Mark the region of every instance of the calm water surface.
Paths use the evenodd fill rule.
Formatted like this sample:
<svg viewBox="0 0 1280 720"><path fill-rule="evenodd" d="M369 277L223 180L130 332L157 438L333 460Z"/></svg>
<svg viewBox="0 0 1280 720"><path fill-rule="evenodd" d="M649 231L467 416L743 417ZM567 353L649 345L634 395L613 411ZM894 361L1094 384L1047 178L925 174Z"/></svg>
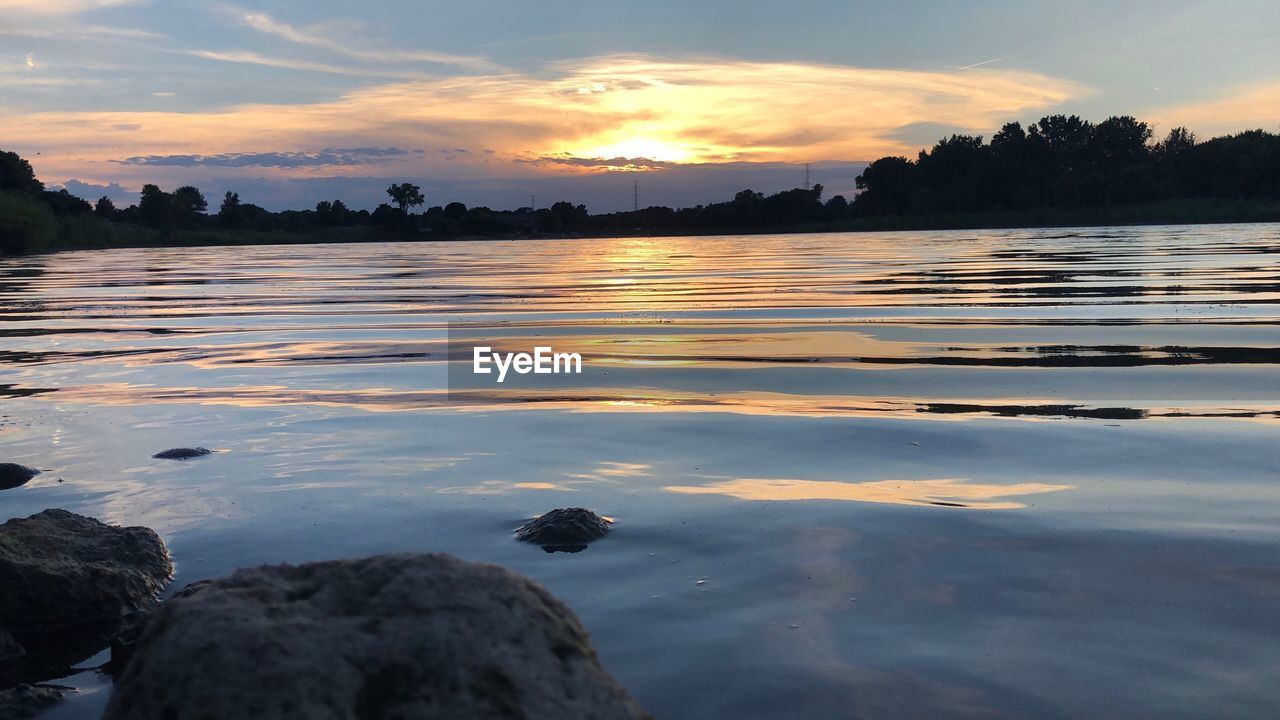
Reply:
<svg viewBox="0 0 1280 720"><path fill-rule="evenodd" d="M0 459L47 470L26 487L0 492L4 518L60 507L161 532L176 557L176 586L244 566L403 551L443 551L511 567L537 578L573 606L591 632L605 665L659 718L1076 718L1275 717L1280 703L1280 304L1280 225L1206 227L114 250L0 261ZM527 344L589 343L601 356L582 376L451 404L446 391L449 322ZM580 504L616 518L614 533L580 554L551 554L512 541L509 530L534 513ZM49 717L94 718L110 688L88 672L71 679L83 691ZM150 459L152 452L189 444L220 449L215 456L183 464Z"/></svg>

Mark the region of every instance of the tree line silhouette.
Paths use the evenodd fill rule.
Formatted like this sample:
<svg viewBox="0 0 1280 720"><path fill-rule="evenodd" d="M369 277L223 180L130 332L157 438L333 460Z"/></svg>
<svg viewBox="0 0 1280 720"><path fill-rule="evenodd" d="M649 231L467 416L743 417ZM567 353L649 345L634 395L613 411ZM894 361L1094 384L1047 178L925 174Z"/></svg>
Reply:
<svg viewBox="0 0 1280 720"><path fill-rule="evenodd" d="M1280 200L1280 136L1259 129L1199 142L1187 128L1176 127L1154 144L1150 125L1129 116L1111 117L1095 125L1076 116L1052 115L1024 128L1018 122L1007 123L985 144L981 136L953 135L920 152L914 162L904 157L887 157L874 161L857 180L859 195L854 210L866 215L897 215L1058 207L1085 207L1197 198L1253 199Z"/></svg>
<svg viewBox="0 0 1280 720"><path fill-rule="evenodd" d="M407 181L387 187L388 201L372 211L351 209L340 199L319 202L313 209L271 212L228 191L214 213L199 188L184 185L168 193L152 183L144 186L136 204L119 209L105 196L92 205L64 190L46 190L28 161L11 152L0 152L0 254L64 247L195 242L279 242L278 234L305 234L314 239L351 240L414 237L437 239L473 236L514 237L578 234L701 233L960 226L967 224L1058 224L1095 216L1071 213L1085 208L1147 207L1131 217L1148 222L1280 218L1280 135L1259 129L1200 141L1187 128L1176 127L1155 143L1151 126L1130 116L1112 117L1095 124L1076 116L1051 115L1024 128L1017 121L1006 124L987 141L981 136L952 134L914 157L885 157L872 162L858 178L853 199L839 195L823 200L823 185L771 194L743 190L728 201L677 209L655 206L633 211L591 214L584 205L561 201L547 207L500 211L453 202L413 212L427 202L420 187ZM1212 200L1236 203L1207 214L1189 203Z"/></svg>

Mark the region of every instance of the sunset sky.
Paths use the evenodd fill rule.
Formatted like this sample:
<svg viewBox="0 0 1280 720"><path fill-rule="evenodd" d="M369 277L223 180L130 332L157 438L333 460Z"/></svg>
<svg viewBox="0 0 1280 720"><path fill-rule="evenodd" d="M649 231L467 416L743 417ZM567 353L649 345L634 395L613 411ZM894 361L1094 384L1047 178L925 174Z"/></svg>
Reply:
<svg viewBox="0 0 1280 720"><path fill-rule="evenodd" d="M1156 123L1158 134L1183 123L1203 136L1255 127L1280 129L1280 3L1273 2L797 2L650 0L630 3L540 2L349 2L287 0L258 4L101 0L0 0L0 146L29 158L46 184L132 203L142 182L199 185L214 204L226 188L268 208L306 207L337 196L360 208L378 203L389 180L416 179L433 205L455 200L501 208L570 199L600 211L631 207L633 179L640 180L643 204L687 205L723 199L745 186L769 192L800 185L805 162L830 192L850 193L861 163L887 154L910 154L949 132L989 133L1008 119L1029 122L1051 112L1074 112L1098 121L1110 114L1133 114Z"/></svg>

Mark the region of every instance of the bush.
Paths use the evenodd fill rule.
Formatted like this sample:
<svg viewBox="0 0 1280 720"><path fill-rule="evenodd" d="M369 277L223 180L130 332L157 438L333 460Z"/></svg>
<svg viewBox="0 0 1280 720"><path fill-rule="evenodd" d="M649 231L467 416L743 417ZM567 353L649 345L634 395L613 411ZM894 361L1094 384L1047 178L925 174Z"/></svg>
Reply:
<svg viewBox="0 0 1280 720"><path fill-rule="evenodd" d="M61 247L109 247L112 243L112 235L109 224L97 216L90 214L66 217L59 219L59 239Z"/></svg>
<svg viewBox="0 0 1280 720"><path fill-rule="evenodd" d="M0 192L0 255L36 252L51 247L58 238L58 223L51 209L47 204L28 196Z"/></svg>

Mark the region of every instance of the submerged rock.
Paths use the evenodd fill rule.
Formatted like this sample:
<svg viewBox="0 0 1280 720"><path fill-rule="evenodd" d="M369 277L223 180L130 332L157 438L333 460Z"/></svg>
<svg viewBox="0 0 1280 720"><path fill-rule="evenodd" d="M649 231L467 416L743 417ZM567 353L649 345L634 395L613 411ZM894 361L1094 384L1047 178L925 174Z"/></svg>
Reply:
<svg viewBox="0 0 1280 720"><path fill-rule="evenodd" d="M173 569L166 547L156 533L144 527L115 527L64 510L50 509L24 519L13 519L0 526L0 629L6 630L32 654L38 648L64 645L69 641L103 643L116 629L123 615L149 606L169 579Z"/></svg>
<svg viewBox="0 0 1280 720"><path fill-rule="evenodd" d="M32 718L58 702L71 688L53 685L29 685L23 684L0 692L0 718L7 720L25 720Z"/></svg>
<svg viewBox="0 0 1280 720"><path fill-rule="evenodd" d="M165 718L214 717L224 720L342 719L351 718L528 718L634 719L648 717L600 666L587 635L571 611L534 582L496 566L469 563L444 555L388 555L359 560L246 569L169 600L143 621L130 659L119 674L103 720L160 720Z"/></svg>
<svg viewBox="0 0 1280 720"><path fill-rule="evenodd" d="M554 509L530 521L516 530L515 535L518 540L540 545L549 552L562 551L575 552L585 548L587 543L604 537L609 532L609 526L612 521L584 508Z"/></svg>
<svg viewBox="0 0 1280 720"><path fill-rule="evenodd" d="M162 451L151 456L156 459L183 460L187 460L212 454L211 450L201 447L196 447L192 448L175 448Z"/></svg>
<svg viewBox="0 0 1280 720"><path fill-rule="evenodd" d="M40 470L14 463L0 463L0 490L10 489L24 485L37 475L41 474Z"/></svg>

